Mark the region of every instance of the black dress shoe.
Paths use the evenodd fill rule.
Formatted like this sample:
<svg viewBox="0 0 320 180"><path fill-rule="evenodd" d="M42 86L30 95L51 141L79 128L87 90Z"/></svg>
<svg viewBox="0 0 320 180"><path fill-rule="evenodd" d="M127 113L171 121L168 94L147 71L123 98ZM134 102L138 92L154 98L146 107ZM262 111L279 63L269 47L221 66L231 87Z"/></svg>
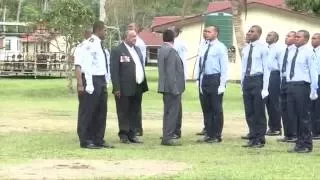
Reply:
<svg viewBox="0 0 320 180"><path fill-rule="evenodd" d="M281 136L282 135L281 131L278 131L269 129L266 133L267 136Z"/></svg>
<svg viewBox="0 0 320 180"><path fill-rule="evenodd" d="M120 137L120 142L126 144L130 144L130 142L128 138L126 137Z"/></svg>
<svg viewBox="0 0 320 180"><path fill-rule="evenodd" d="M210 138L204 141L206 143L219 143L223 140L220 138Z"/></svg>
<svg viewBox="0 0 320 180"><path fill-rule="evenodd" d="M128 138L131 143L143 144L142 143L144 142L142 141L138 138L136 137L132 137L134 138Z"/></svg>
<svg viewBox="0 0 320 180"><path fill-rule="evenodd" d="M293 149L287 151L290 153L307 153L312 152L312 150L308 148L296 148L296 147Z"/></svg>
<svg viewBox="0 0 320 180"><path fill-rule="evenodd" d="M85 144L81 144L80 146L81 148L92 149L100 149L103 147L99 146L98 146L92 143L89 143Z"/></svg>
<svg viewBox="0 0 320 180"><path fill-rule="evenodd" d="M251 137L249 133L247 135L243 136L241 136L241 140L242 139L248 140L252 138Z"/></svg>
<svg viewBox="0 0 320 180"><path fill-rule="evenodd" d="M204 129L200 132L196 133L196 135L206 135L206 130Z"/></svg>
<svg viewBox="0 0 320 180"><path fill-rule="evenodd" d="M180 140L174 139L169 139L171 140L163 141L162 140L161 145L170 146L179 146L182 144L178 141Z"/></svg>
<svg viewBox="0 0 320 180"><path fill-rule="evenodd" d="M242 146L242 147L251 148L260 148L264 147L264 144L260 142L249 141L247 144L243 145Z"/></svg>
<svg viewBox="0 0 320 180"><path fill-rule="evenodd" d="M95 145L103 148L116 148L114 146L105 142L101 144L97 144Z"/></svg>
<svg viewBox="0 0 320 180"><path fill-rule="evenodd" d="M176 135L173 135L172 139L180 139L181 137L181 136L174 134ZM161 139L163 139L162 135L160 138Z"/></svg>
<svg viewBox="0 0 320 180"><path fill-rule="evenodd" d="M135 136L143 136L143 132L137 132L136 131Z"/></svg>

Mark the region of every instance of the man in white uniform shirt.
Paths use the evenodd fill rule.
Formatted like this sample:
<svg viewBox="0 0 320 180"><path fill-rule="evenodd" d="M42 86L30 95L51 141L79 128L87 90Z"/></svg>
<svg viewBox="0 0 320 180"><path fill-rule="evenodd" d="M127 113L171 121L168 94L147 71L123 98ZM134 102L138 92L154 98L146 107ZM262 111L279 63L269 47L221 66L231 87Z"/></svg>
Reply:
<svg viewBox="0 0 320 180"><path fill-rule="evenodd" d="M82 101L79 111L78 126L77 130L80 142L80 147L83 148L93 149L106 148L113 148L113 146L109 144L104 141L104 137L106 125L107 107L106 85L106 81L108 76L107 60L107 56L105 50L102 45L102 41L105 37L105 32L106 30L103 22L99 21L93 25L93 33L91 37L82 44L81 51L81 61L82 75L82 79L84 90L79 96L79 101Z"/></svg>
<svg viewBox="0 0 320 180"><path fill-rule="evenodd" d="M139 128L142 130L142 117L141 110L142 96L144 92L148 91L148 88L143 63L143 57L139 48L135 46L136 40L136 32L132 30L127 30L123 37L124 41L119 45L112 50L110 59L111 63L111 73L113 88L113 93L115 97L117 112L119 127L119 133L118 133L121 142L126 144L131 143L142 143L142 141L138 139L136 133Z"/></svg>

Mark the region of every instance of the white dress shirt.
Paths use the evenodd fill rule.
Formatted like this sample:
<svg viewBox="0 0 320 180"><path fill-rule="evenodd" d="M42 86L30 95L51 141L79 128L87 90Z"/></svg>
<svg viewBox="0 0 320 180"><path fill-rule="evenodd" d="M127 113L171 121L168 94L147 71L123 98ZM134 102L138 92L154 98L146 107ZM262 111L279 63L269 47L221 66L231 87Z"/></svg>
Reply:
<svg viewBox="0 0 320 180"><path fill-rule="evenodd" d="M84 70L87 85L93 85L92 78L92 76L98 76L96 75L103 76L107 76L106 61L101 45L101 41L100 38L93 34L89 39L85 41L82 49L84 53L80 53L83 55L82 67Z"/></svg>
<svg viewBox="0 0 320 180"><path fill-rule="evenodd" d="M124 43L130 54L133 59L133 60L135 64L136 69L135 73L136 71L136 82L137 84L141 84L143 82L144 78L144 74L143 69L139 56L136 51L133 45L132 47L131 47L125 43Z"/></svg>
<svg viewBox="0 0 320 180"><path fill-rule="evenodd" d="M184 68L185 79L187 79L187 74L188 76L187 69L188 71L187 60L187 50L186 46L184 42L178 39L175 39L174 42L174 48L177 52L182 60Z"/></svg>
<svg viewBox="0 0 320 180"><path fill-rule="evenodd" d="M142 39L137 35L136 38L136 44L135 44L140 50L142 54L143 58L143 65L145 65L147 51L146 50L146 45Z"/></svg>

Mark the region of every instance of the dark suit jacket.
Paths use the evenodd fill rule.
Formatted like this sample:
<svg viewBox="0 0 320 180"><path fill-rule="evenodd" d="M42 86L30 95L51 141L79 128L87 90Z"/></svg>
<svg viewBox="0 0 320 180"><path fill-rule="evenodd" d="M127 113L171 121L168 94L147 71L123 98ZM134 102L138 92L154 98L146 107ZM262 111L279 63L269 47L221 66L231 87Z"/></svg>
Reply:
<svg viewBox="0 0 320 180"><path fill-rule="evenodd" d="M185 88L185 83L184 70L183 63L180 57L174 48L169 45L165 43L161 47L159 51L158 58L158 69L159 73L158 88L158 92L162 93L181 94L184 92Z"/></svg>
<svg viewBox="0 0 320 180"><path fill-rule="evenodd" d="M110 59L111 67L110 65L111 76L113 87L113 93L120 90L121 95L128 96L133 96L136 92L137 87L136 78L136 69L134 61L128 50L123 42L121 44L116 47L111 51ZM134 47L140 59L144 73L144 80L140 85L141 89L142 87L142 92L144 92L148 91L148 86L147 84L145 72L143 64L143 57L139 48L138 47Z"/></svg>

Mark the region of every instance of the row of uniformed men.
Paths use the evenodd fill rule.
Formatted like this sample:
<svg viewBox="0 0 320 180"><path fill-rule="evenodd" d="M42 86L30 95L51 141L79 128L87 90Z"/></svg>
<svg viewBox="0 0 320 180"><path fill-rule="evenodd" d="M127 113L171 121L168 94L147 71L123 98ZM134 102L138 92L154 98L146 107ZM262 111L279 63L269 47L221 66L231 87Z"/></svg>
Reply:
<svg viewBox="0 0 320 180"><path fill-rule="evenodd" d="M269 46L267 46L259 40L262 32L262 28L256 25L251 27L246 36L247 44L242 51L242 66L241 85L243 93L246 120L249 128L249 134L241 138L250 140L243 147L260 148L266 144L265 135L281 135L281 117L283 121L284 131L284 138L279 140L282 142L296 142L295 148L289 152L296 152L303 153L312 151L312 137L319 140L320 130L320 100L317 100L319 94L318 85L318 77L320 73L320 34L317 33L312 36L312 44L313 48L307 45L310 37L309 32L305 30L301 30L297 32L292 31L288 33L283 47L276 44L279 35L275 32L270 32L266 39ZM227 51L225 47L217 38L219 31L217 27L212 26L205 29L204 36L206 43L201 44L199 57L196 73L199 83L199 91L200 99L204 116L204 130L197 135L205 135L201 141L210 143L217 142L221 142L221 135L223 124L222 98L225 88L227 73ZM267 125L265 110L266 104L269 120L269 129L266 133Z"/></svg>
<svg viewBox="0 0 320 180"><path fill-rule="evenodd" d="M104 23L100 21L93 24L93 35L89 29L85 34L85 40L77 46L74 53L76 70L77 86L79 101L78 123L77 130L80 142L80 147L92 149L105 148L113 148L114 146L109 144L104 141L104 137L106 125L107 105L107 99L105 91L107 83L112 79L113 87L113 92L115 96L118 120L119 128L119 135L121 143L143 143L137 136L143 136L141 109L142 94L148 90L144 66L146 58L146 47L143 41L137 34L139 30L135 23L128 24L128 28L123 37L123 42L111 51L111 54L104 48L102 43L105 38L106 30ZM185 64L186 50L184 45L175 40L175 48ZM180 31L175 28L175 35L178 36Z"/></svg>

